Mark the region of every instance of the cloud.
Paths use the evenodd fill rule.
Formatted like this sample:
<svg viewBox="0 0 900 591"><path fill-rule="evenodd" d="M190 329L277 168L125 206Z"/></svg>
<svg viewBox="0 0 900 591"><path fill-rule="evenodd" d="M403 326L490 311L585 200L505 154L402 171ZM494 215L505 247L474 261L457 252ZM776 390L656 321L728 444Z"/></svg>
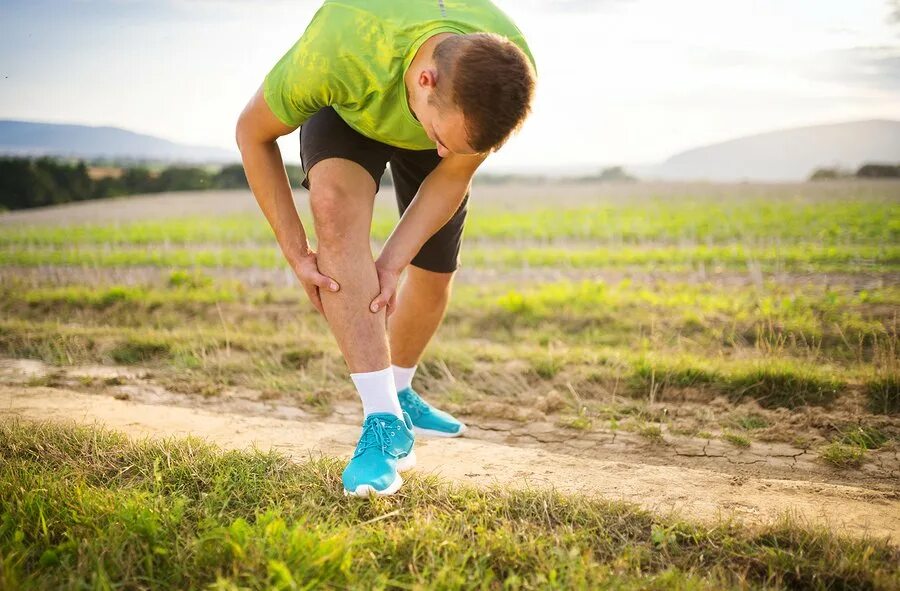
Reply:
<svg viewBox="0 0 900 591"><path fill-rule="evenodd" d="M516 5L544 12L577 13L589 13L595 11L633 2L635 0L517 0Z"/></svg>
<svg viewBox="0 0 900 591"><path fill-rule="evenodd" d="M883 91L900 93L900 46L878 45L880 46L861 46L829 52L831 57L830 61L832 65L829 69L828 76L847 82Z"/></svg>

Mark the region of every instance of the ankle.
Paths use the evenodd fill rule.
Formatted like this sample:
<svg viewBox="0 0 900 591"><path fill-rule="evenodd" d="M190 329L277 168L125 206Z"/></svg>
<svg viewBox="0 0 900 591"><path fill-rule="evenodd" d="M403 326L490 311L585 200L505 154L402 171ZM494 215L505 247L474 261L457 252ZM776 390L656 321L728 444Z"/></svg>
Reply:
<svg viewBox="0 0 900 591"><path fill-rule="evenodd" d="M392 364L391 367L393 374L395 386L398 392L410 387L417 368L417 364L411 367L402 367Z"/></svg>
<svg viewBox="0 0 900 591"><path fill-rule="evenodd" d="M364 417L376 413L390 413L402 419L402 412L397 395L397 390L395 386L392 368L388 368L371 372L351 373L351 378L358 391L363 407Z"/></svg>

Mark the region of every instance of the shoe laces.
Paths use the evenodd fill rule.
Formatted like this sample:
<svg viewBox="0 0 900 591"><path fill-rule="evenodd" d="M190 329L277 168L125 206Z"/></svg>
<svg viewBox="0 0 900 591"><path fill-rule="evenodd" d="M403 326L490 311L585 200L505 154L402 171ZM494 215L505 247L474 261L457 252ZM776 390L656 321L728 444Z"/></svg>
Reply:
<svg viewBox="0 0 900 591"><path fill-rule="evenodd" d="M414 416L420 416L431 411L431 409L427 403L412 390L404 390L401 395L403 398L404 402L408 408L407 412Z"/></svg>
<svg viewBox="0 0 900 591"><path fill-rule="evenodd" d="M370 448L378 448L384 453L388 453L387 449L392 442L393 437L396 433L397 424L396 420L389 423L386 419L377 416L367 417L363 425L363 430L353 457L355 457L363 453Z"/></svg>

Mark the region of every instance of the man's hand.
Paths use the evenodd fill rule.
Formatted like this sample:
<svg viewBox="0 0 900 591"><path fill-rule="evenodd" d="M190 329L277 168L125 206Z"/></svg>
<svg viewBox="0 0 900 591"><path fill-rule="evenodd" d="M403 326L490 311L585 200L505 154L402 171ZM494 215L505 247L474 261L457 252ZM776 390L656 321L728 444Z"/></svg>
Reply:
<svg viewBox="0 0 900 591"><path fill-rule="evenodd" d="M390 268L380 261L376 261L376 268L378 276L380 288L380 292L370 305L370 311L375 313L383 308L387 308L387 317L392 314L396 305L396 290L401 272Z"/></svg>
<svg viewBox="0 0 900 591"><path fill-rule="evenodd" d="M467 193L476 169L487 158L488 154L466 155L452 154L443 159L423 181L417 193L386 242L376 263L381 293L370 303L370 311L374 313L386 307L388 316L392 313L396 302L396 289L400 274L430 237L449 221L460 206Z"/></svg>
<svg viewBox="0 0 900 591"><path fill-rule="evenodd" d="M325 289L331 292L337 292L340 288L337 282L327 276L320 273L317 266L317 256L315 252L308 248L305 255L297 257L291 257L291 265L296 275L314 306L324 318L325 314L320 295L319 289Z"/></svg>

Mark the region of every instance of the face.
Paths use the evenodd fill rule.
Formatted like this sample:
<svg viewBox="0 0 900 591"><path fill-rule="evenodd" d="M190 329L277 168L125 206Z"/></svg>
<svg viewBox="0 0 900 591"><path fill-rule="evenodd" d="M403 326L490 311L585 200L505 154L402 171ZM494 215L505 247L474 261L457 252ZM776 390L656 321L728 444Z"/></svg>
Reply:
<svg viewBox="0 0 900 591"><path fill-rule="evenodd" d="M461 111L455 107L442 109L430 104L421 122L429 138L436 143L439 156L445 157L451 153L460 154L475 154L476 152L468 143L464 117Z"/></svg>
<svg viewBox="0 0 900 591"><path fill-rule="evenodd" d="M434 81L429 72L424 72L420 78L420 100L414 111L429 138L436 143L438 153L441 158L445 157L452 153L459 154L473 154L477 153L469 144L465 124L465 120L461 110L452 106L440 106L434 95Z"/></svg>

